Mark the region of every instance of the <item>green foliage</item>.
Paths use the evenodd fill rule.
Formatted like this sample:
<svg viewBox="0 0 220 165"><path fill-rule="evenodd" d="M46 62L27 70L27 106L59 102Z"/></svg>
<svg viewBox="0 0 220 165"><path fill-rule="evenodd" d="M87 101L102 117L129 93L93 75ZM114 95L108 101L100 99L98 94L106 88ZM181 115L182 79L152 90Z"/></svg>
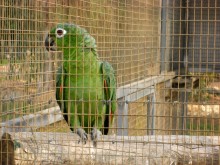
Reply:
<svg viewBox="0 0 220 165"><path fill-rule="evenodd" d="M209 116L207 117L201 118L200 116L198 119L198 117L187 119L187 121L186 128L189 135L199 135L201 136L220 135L220 131L219 120L218 118L214 118L214 117Z"/></svg>
<svg viewBox="0 0 220 165"><path fill-rule="evenodd" d="M1 65L5 65L9 63L10 62L6 59L0 59L0 63Z"/></svg>
<svg viewBox="0 0 220 165"><path fill-rule="evenodd" d="M210 96L207 92L207 86L212 82L214 82L217 77L217 74L213 73L208 73L200 74L202 73L194 74L191 73L189 74L195 77L198 77L199 79L199 84L197 88L193 88L191 93L189 95L189 101L192 102L204 102L209 101L210 97Z"/></svg>

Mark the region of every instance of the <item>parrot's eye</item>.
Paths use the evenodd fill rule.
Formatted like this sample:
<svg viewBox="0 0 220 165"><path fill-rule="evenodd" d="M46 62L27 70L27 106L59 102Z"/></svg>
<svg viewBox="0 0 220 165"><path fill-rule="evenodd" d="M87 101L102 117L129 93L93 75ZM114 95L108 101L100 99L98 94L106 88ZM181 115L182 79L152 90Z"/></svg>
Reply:
<svg viewBox="0 0 220 165"><path fill-rule="evenodd" d="M66 30L65 30L61 28L57 28L56 31L56 36L57 38L61 38L67 33Z"/></svg>

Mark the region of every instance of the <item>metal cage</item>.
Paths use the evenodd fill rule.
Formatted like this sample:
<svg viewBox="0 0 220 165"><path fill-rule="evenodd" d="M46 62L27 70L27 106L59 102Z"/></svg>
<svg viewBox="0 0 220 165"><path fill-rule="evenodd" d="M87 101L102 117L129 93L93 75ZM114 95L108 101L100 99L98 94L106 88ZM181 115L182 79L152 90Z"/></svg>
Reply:
<svg viewBox="0 0 220 165"><path fill-rule="evenodd" d="M219 54L220 30L220 1L214 0L92 0L0 0L0 111L1 117L0 164L141 164L219 164L219 149L220 115L219 96L220 84L219 80L220 60ZM113 122L108 125L108 134L99 136L96 140L97 146L93 145L94 138L91 134L93 125L98 119L100 107L104 109L106 118L111 115L106 107L114 101L117 103ZM97 66L105 60L113 67L116 81L115 100L107 100L106 89L112 91L114 87L105 85L105 72L101 68L95 69L92 61L93 56L97 57ZM58 23L62 25L67 24L75 24L70 28L77 27L78 31L67 31L67 38L58 43L58 39L64 36L64 31L52 30ZM88 138L85 144L77 133L77 127L73 120L77 115L81 115L80 122L81 128L87 130L86 134ZM49 53L45 46L45 37L57 37L54 41L59 49ZM64 75L61 80L62 88L58 86L57 79L60 75L59 70L61 66L66 68L60 71L69 78L67 83ZM79 67L84 67L96 70L97 76L92 80L88 78L94 76L92 71L85 71L79 72ZM82 84L92 84L100 79L103 83L100 87L80 84L80 76L83 76ZM98 94L86 100L83 96L92 95L92 91L101 93L102 99L98 99ZM73 97L72 89L76 92L82 90L82 99ZM85 123L85 118L95 117L94 122L89 121ZM70 68L73 63L80 66L77 68ZM77 59L70 59L75 52ZM86 59L88 53L92 54L90 59ZM105 129L107 126L101 125L100 130ZM62 89L62 97L58 97ZM91 113L93 108L98 110ZM81 89L74 84L79 84ZM77 57L82 55L83 59ZM105 123L103 117L101 122ZM74 40L74 44L70 44Z"/></svg>

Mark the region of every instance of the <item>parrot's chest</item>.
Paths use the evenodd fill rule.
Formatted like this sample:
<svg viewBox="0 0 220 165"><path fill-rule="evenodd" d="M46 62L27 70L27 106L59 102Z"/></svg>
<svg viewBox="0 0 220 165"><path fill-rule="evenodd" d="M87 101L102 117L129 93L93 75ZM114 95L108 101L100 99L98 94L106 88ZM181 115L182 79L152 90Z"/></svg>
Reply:
<svg viewBox="0 0 220 165"><path fill-rule="evenodd" d="M66 88L66 92L64 93L69 93L69 95L72 99L80 101L85 100L83 101L99 100L103 100L104 98L102 85L102 81L100 76L79 76L75 77L69 77L65 83Z"/></svg>
<svg viewBox="0 0 220 165"><path fill-rule="evenodd" d="M79 113L83 112L85 116L84 117L85 119L86 114L95 114L100 111L100 115L104 107L103 101L104 99L104 94L102 86L101 79L97 78L95 79L78 77L78 79L67 79L65 86L68 86L65 90L65 100L69 100L66 103L70 105L70 109Z"/></svg>

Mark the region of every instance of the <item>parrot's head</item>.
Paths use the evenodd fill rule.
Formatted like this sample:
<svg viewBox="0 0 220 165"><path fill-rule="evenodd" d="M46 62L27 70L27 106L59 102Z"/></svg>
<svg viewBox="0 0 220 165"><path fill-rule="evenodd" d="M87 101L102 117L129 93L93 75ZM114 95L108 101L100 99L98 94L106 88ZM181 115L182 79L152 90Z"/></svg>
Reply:
<svg viewBox="0 0 220 165"><path fill-rule="evenodd" d="M88 48L91 52L91 49L96 51L96 45L95 40L85 29L78 26L74 24L59 24L55 26L57 27L53 27L50 31L45 40L45 46L48 52L49 51L61 51L65 54L70 54L68 53L76 52L76 49L83 51L88 51Z"/></svg>

